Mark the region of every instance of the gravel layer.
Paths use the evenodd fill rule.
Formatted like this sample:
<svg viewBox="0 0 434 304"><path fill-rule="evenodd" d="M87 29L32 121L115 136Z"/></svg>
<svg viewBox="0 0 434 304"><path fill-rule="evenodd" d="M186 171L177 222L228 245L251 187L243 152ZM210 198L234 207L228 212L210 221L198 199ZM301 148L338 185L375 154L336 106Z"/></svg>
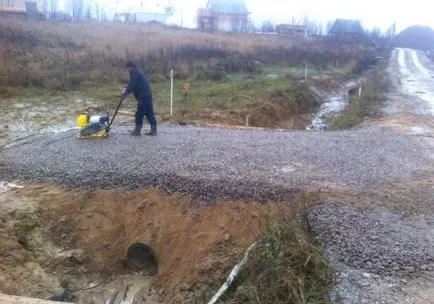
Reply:
<svg viewBox="0 0 434 304"><path fill-rule="evenodd" d="M374 274L399 276L434 270L434 229L434 220L432 216L421 215L408 218L382 210L378 210L374 213L364 213L360 210L346 205L334 204L321 204L310 209L308 218L311 229L321 242L325 244L326 250L331 259L349 266Z"/></svg>
<svg viewBox="0 0 434 304"><path fill-rule="evenodd" d="M52 182L66 186L96 188L126 187L131 188L153 186L170 193L195 194L210 200L218 198L266 201L280 201L290 199L295 191L302 189L314 189L332 187L349 187L353 189L362 189L383 181L406 179L421 171L430 159L420 139L376 128L347 132L310 133L306 132L287 132L168 126L159 127L159 136L137 138L129 136L125 127L115 126L109 138L102 140L79 140L75 138L76 130L58 134L19 141L3 150L0 156L0 179L7 180L13 179Z"/></svg>

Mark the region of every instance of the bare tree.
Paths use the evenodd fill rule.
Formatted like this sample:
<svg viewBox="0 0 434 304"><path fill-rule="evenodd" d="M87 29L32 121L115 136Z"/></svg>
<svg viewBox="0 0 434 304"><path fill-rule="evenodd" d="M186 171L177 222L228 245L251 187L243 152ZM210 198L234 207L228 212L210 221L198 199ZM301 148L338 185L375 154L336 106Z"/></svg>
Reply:
<svg viewBox="0 0 434 304"><path fill-rule="evenodd" d="M95 13L95 17L97 21L101 21L101 19L102 5L97 1L95 1L94 9Z"/></svg>
<svg viewBox="0 0 434 304"><path fill-rule="evenodd" d="M259 29L257 29L254 23L250 18L247 23L247 26L246 31L249 33L253 33L259 31Z"/></svg>
<svg viewBox="0 0 434 304"><path fill-rule="evenodd" d="M73 19L78 20L79 20L83 17L84 7L85 5L84 0L70 0L70 6L73 18Z"/></svg>
<svg viewBox="0 0 434 304"><path fill-rule="evenodd" d="M271 32L275 32L275 25L270 21L264 21L262 25L261 30L263 32L269 33Z"/></svg>
<svg viewBox="0 0 434 304"><path fill-rule="evenodd" d="M43 11L45 16L46 16L50 13L49 0L44 0L43 3Z"/></svg>
<svg viewBox="0 0 434 304"><path fill-rule="evenodd" d="M326 29L327 33L325 34L329 35L331 30L332 30L333 27L335 22L333 21L328 21L327 24Z"/></svg>
<svg viewBox="0 0 434 304"><path fill-rule="evenodd" d="M85 9L84 7L85 15L85 19L87 20L91 20L93 16L94 6L94 1L91 0L87 0L85 4Z"/></svg>
<svg viewBox="0 0 434 304"><path fill-rule="evenodd" d="M100 21L107 21L108 19L106 11L104 5L101 5L100 8Z"/></svg>
<svg viewBox="0 0 434 304"><path fill-rule="evenodd" d="M383 36L380 28L376 27L371 30L366 31L366 34L369 40L374 41L378 42L382 40Z"/></svg>
<svg viewBox="0 0 434 304"><path fill-rule="evenodd" d="M324 30L323 24L319 22L309 19L309 17L305 16L301 19L301 25L302 25L306 26L308 35L311 36L318 35L322 35Z"/></svg>
<svg viewBox="0 0 434 304"><path fill-rule="evenodd" d="M50 0L50 13L52 14L57 12L58 8L58 0Z"/></svg>

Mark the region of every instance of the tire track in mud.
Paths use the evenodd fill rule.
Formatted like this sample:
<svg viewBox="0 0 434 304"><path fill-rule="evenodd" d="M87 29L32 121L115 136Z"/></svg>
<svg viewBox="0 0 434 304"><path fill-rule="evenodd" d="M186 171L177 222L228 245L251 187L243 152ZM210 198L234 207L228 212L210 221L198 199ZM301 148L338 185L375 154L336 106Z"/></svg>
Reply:
<svg viewBox="0 0 434 304"><path fill-rule="evenodd" d="M434 73L425 68L421 63L418 56L419 56L418 52L414 50L404 49L399 49L399 63L401 75L404 79L403 87L404 91L407 91L410 95L415 96L422 100L426 103L426 114L430 115L434 115Z"/></svg>

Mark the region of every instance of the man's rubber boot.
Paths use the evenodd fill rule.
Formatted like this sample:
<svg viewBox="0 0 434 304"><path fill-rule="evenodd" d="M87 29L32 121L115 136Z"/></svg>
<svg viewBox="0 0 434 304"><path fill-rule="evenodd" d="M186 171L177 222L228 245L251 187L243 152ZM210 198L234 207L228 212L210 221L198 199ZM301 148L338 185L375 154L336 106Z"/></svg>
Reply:
<svg viewBox="0 0 434 304"><path fill-rule="evenodd" d="M135 129L131 131L129 131L132 136L140 136L141 134L141 130L142 126L140 125L136 125Z"/></svg>
<svg viewBox="0 0 434 304"><path fill-rule="evenodd" d="M158 125L154 124L150 126L152 127L151 128L150 132L145 133L145 135L150 136L156 136L157 134L157 126Z"/></svg>

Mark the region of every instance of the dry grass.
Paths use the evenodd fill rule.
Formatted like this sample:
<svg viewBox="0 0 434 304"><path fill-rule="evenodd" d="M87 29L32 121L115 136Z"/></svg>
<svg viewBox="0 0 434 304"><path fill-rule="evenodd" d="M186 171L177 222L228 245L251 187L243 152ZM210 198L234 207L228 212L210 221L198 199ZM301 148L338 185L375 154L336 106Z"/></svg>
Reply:
<svg viewBox="0 0 434 304"><path fill-rule="evenodd" d="M122 68L126 59L133 59L143 66L150 75L153 82L159 82L167 77L171 68L174 68L178 79L208 75L202 71L217 68L223 69L226 73L249 72L259 72L261 66L298 66L306 61L314 68L325 68L335 65L337 59L341 64L350 63L355 64L370 55L363 46L350 47L319 40L311 41L281 39L277 37L248 34L203 33L198 31L164 27L157 25L131 25L111 23L70 23L30 22L10 19L0 21L0 85L22 86L26 87L33 86L59 90L67 90L86 84L114 83L127 80Z"/></svg>
<svg viewBox="0 0 434 304"><path fill-rule="evenodd" d="M326 259L319 248L315 246L307 229L307 224L294 218L287 218L281 221L271 224L267 232L252 253L247 266L242 272L236 286L233 291L224 302L228 304L249 303L269 303L280 304L289 303L300 304L329 303L328 292L333 280L333 272Z"/></svg>

